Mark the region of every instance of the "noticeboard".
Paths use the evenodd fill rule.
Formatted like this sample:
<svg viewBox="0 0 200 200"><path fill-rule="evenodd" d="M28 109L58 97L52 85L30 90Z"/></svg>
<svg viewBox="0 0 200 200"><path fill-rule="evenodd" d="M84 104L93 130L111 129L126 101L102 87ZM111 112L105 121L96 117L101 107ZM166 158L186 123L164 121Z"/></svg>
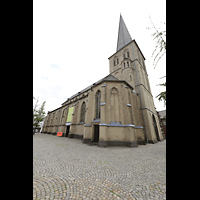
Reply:
<svg viewBox="0 0 200 200"><path fill-rule="evenodd" d="M68 111L67 121L65 122L71 122L72 118L72 114L73 114L74 107L70 107Z"/></svg>

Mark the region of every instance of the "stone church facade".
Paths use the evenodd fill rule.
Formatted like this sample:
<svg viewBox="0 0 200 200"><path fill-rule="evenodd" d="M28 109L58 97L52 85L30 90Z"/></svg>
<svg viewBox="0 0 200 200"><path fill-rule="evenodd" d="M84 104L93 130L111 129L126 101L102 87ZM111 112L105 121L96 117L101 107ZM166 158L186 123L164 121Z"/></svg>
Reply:
<svg viewBox="0 0 200 200"><path fill-rule="evenodd" d="M163 140L163 137L160 128L159 122L152 95L145 63L145 58L135 40L132 39L121 15L120 16L117 49L116 53L109 57L109 64L110 74L67 99L60 107L48 113L42 128L42 133L55 134L58 132L63 132L63 137L75 138L82 139L83 143L89 143L93 142L98 144L98 146L103 147L116 145L121 146L137 147L138 144L155 143Z"/></svg>

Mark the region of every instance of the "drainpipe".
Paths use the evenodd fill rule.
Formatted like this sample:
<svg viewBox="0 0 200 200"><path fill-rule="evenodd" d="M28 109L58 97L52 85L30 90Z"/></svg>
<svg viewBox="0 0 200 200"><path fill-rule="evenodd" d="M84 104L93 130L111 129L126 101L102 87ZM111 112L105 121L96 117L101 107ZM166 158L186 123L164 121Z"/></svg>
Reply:
<svg viewBox="0 0 200 200"><path fill-rule="evenodd" d="M144 123L145 132L146 136L146 143L148 143L147 133L146 128L145 120L143 110L142 111L142 115ZM138 86L139 96L140 98L141 108L143 108L142 103L142 101L140 91L140 87ZM137 72L136 65L133 63L135 67L136 74L137 80L137 85L139 84L138 73ZM132 42L132 46L131 44L132 47L132 49L133 61L134 61L133 44Z"/></svg>

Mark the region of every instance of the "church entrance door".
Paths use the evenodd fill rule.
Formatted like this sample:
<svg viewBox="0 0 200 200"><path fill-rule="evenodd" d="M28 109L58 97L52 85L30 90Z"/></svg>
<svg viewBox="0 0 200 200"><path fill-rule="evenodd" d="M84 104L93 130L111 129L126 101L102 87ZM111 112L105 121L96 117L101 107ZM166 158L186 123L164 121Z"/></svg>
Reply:
<svg viewBox="0 0 200 200"><path fill-rule="evenodd" d="M154 115L152 115L153 119L153 124L156 135L158 141L160 141L158 130L156 120Z"/></svg>
<svg viewBox="0 0 200 200"><path fill-rule="evenodd" d="M94 125L94 137L93 142L98 143L99 139L99 125Z"/></svg>
<svg viewBox="0 0 200 200"><path fill-rule="evenodd" d="M70 126L67 126L66 133L66 137L68 137L70 128Z"/></svg>

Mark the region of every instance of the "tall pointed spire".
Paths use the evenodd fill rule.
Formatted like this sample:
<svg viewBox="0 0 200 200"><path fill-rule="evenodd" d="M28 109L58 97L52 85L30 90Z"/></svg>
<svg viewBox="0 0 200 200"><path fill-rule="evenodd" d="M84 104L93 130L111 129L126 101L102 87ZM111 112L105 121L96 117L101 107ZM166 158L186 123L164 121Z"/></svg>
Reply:
<svg viewBox="0 0 200 200"><path fill-rule="evenodd" d="M120 14L120 19L119 26L118 35L117 50L118 51L122 48L127 44L132 41L132 39L125 24L123 19L121 15L121 12Z"/></svg>

